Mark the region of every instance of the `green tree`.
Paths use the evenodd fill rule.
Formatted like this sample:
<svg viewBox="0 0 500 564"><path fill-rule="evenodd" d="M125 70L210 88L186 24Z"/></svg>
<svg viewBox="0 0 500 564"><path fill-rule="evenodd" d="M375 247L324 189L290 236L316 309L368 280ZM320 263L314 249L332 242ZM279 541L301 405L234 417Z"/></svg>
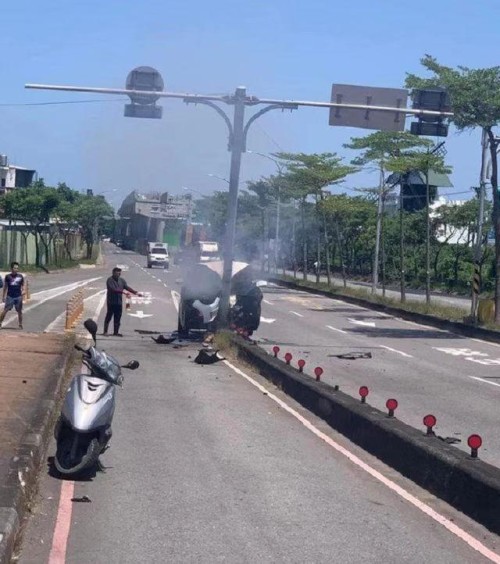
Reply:
<svg viewBox="0 0 500 564"><path fill-rule="evenodd" d="M351 138L351 142L343 146L348 149L362 151L360 155L352 160L352 164L360 167L375 166L379 174L379 185L377 193L378 198L375 243L375 250L373 259L372 280L372 293L376 293L378 283L380 244L382 233L385 203L386 197L393 187L386 183L387 162L395 157L403 151L428 146L428 140L415 136L408 132L388 132L378 131L363 137Z"/></svg>
<svg viewBox="0 0 500 564"><path fill-rule="evenodd" d="M490 180L494 195L493 199L492 222L495 235L495 322L500 323L500 203L498 189L498 167L497 152L499 141L493 129L500 124L500 66L487 68L473 69L461 66L455 69L441 64L432 56L427 55L420 61L425 69L431 73L430 77L424 78L411 74L407 75L406 85L410 88L423 88L437 86L446 88L450 97L453 116L451 120L459 131L481 128L487 140L491 161L491 176ZM484 179L483 173L481 179L482 183Z"/></svg>
<svg viewBox="0 0 500 564"><path fill-rule="evenodd" d="M9 219L24 222L28 232L33 234L35 239L35 264L39 267L49 262L49 254L50 244L55 234L55 230L51 227L51 220L61 201L61 197L56 188L45 186L42 179L27 188L13 190L4 196L3 203L4 214Z"/></svg>
<svg viewBox="0 0 500 564"><path fill-rule="evenodd" d="M103 219L114 215L114 211L111 205L107 202L103 196L93 196L88 195L80 197L76 205L76 217L86 244L86 258L91 260L93 252L93 248L98 238L99 228L99 222Z"/></svg>
<svg viewBox="0 0 500 564"><path fill-rule="evenodd" d="M416 171L424 174L426 190L425 192L426 242L425 258L426 286L426 303L430 305L431 295L431 279L430 264L431 228L430 209L431 197L429 181L429 175L431 171L438 174L446 174L451 172L451 168L445 164L443 156L435 152L430 151L428 147L426 151L411 149L400 152L400 154L389 159L386 165L388 169L399 173L404 177L410 173ZM401 263L404 264L404 249L402 249ZM402 301L404 298L404 288L402 285ZM403 266L401 271L404 272ZM402 279L404 283L404 275Z"/></svg>
<svg viewBox="0 0 500 564"><path fill-rule="evenodd" d="M310 154L300 153L277 153L276 155L285 165L287 172L284 176L291 197L297 199L300 203L303 241L303 278L307 278L308 249L306 236L305 215L306 203L309 196L314 196L317 211L319 211L318 203L325 197L324 190L328 187L343 182L348 175L357 171L357 167L342 163L342 158L333 153ZM317 259L320 263L320 230L322 226L323 232L328 281L331 282L330 263L328 244L328 236L325 218L318 216L318 220L323 219L323 225L318 221L317 239L318 243L317 252ZM319 280L319 269L317 275Z"/></svg>

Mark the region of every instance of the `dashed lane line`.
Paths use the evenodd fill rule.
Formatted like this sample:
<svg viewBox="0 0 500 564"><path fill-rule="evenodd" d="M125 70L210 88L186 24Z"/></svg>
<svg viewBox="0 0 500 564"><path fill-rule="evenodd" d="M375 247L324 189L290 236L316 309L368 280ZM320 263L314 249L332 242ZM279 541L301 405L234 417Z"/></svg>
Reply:
<svg viewBox="0 0 500 564"><path fill-rule="evenodd" d="M404 357L409 358L414 358L413 356L409 354L399 350L384 345L380 345L381 348L385 349L398 354Z"/></svg>
<svg viewBox="0 0 500 564"><path fill-rule="evenodd" d="M333 331L345 334L348 332L341 329L336 328L329 325L326 325L327 328Z"/></svg>

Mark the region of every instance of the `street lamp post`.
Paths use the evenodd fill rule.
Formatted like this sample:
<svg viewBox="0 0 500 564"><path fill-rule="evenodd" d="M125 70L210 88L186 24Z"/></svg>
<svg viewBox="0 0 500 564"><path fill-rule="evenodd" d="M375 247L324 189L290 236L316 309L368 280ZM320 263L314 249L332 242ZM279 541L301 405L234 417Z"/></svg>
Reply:
<svg viewBox="0 0 500 564"><path fill-rule="evenodd" d="M228 147L231 153L228 220L226 228L226 239L220 311L221 315L221 325L227 326L228 322L233 253L241 160L241 156L246 150L246 141L249 128L259 117L272 110L295 110L300 106L322 108L337 108L386 112L400 114L426 115L438 117L451 117L452 112L408 108L334 102L299 101L259 98L255 96L247 96L246 87L238 87L233 95L197 95L164 91L163 81L159 72L149 67L140 67L133 70L129 75L125 89L93 87L80 87L61 85L26 84L24 88L58 91L81 92L129 96L132 103L125 107L125 117L161 118L161 107L156 107L156 101L162 98L182 99L187 104L203 104L212 108L225 121L229 134ZM266 105L250 117L245 125L245 106ZM232 121L217 103L235 106Z"/></svg>

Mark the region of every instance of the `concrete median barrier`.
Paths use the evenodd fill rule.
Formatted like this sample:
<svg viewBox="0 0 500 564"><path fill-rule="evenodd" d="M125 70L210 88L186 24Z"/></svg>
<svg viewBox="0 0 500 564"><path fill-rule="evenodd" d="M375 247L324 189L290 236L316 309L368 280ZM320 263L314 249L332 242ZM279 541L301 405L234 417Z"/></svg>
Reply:
<svg viewBox="0 0 500 564"><path fill-rule="evenodd" d="M395 418L322 382L301 373L281 360L270 355L257 345L234 335L233 340L240 358L249 363L262 375L310 411L322 418L334 429L405 476L483 525L496 534L500 534L500 470L445 443L437 437L409 426Z"/></svg>

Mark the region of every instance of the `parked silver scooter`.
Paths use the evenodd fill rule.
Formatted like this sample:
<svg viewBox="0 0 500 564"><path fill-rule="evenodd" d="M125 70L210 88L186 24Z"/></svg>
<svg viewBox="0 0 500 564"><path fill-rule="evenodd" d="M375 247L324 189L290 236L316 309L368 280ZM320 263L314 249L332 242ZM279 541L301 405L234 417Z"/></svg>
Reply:
<svg viewBox="0 0 500 564"><path fill-rule="evenodd" d="M66 394L62 410L54 431L57 447L55 458L55 466L60 473L67 476L76 475L97 465L100 454L106 449L112 434L111 427L115 406L115 386L121 386L123 381L121 368L136 369L140 366L136 359L121 367L115 358L108 354L97 350L96 345L97 324L88 318L83 324L93 338L95 344L87 349L75 344L76 349L82 352L82 363L89 368L90 374L79 374L74 377Z"/></svg>

